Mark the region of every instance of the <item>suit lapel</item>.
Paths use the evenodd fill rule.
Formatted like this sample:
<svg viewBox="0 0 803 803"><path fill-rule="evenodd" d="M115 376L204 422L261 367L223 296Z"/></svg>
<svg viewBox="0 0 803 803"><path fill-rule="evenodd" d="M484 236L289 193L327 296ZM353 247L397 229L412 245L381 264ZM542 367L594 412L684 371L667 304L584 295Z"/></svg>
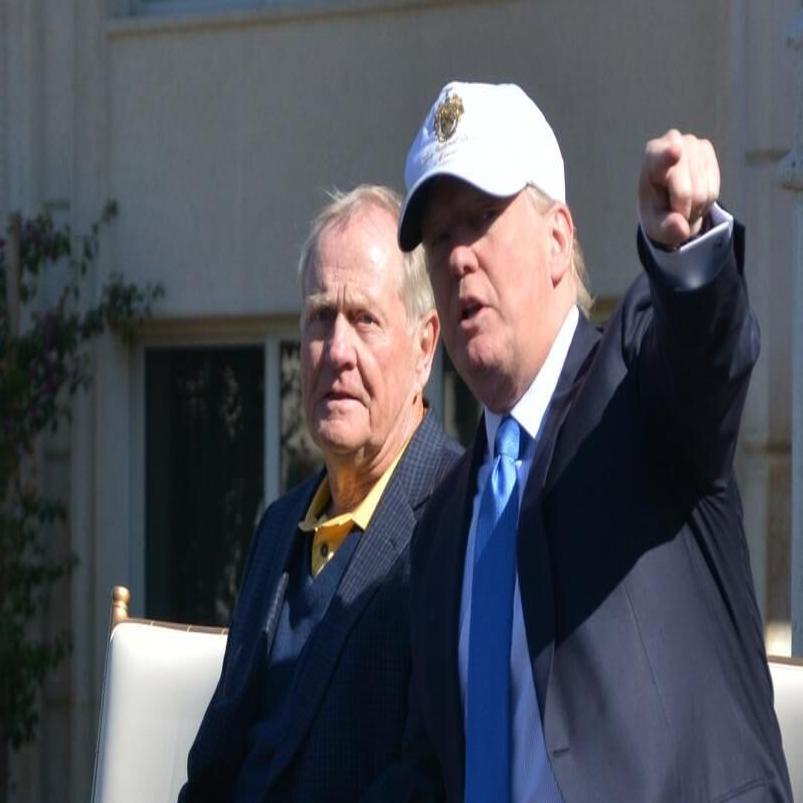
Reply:
<svg viewBox="0 0 803 803"><path fill-rule="evenodd" d="M557 392L553 396L538 447L538 451L527 483L520 513L517 547L518 572L522 604L533 675L542 722L544 723L548 684L554 648L555 624L555 608L550 551L543 520L542 495L545 475L551 457L556 435L568 409L565 398L557 399Z"/></svg>
<svg viewBox="0 0 803 803"><path fill-rule="evenodd" d="M399 544L405 531L409 534L414 527L415 519L408 502L396 486L389 486L369 528L360 537L360 541L325 615L325 626L317 628L310 637L291 700L292 711L288 717L290 726L271 766L272 776L276 779L292 758L308 730L324 697L342 649L355 623L399 555Z"/></svg>
<svg viewBox="0 0 803 803"><path fill-rule="evenodd" d="M543 510L544 490L568 414L583 382L598 336L588 322L581 316L555 390L552 397L541 433L534 462L527 483L520 513L517 548L518 575L528 643L541 718L546 732L548 688L554 651L555 629L555 605L549 537L544 525ZM566 737L560 730L552 728L553 742L547 746L551 749L565 746Z"/></svg>
<svg viewBox="0 0 803 803"><path fill-rule="evenodd" d="M328 607L322 627L318 627L310 637L291 700L290 727L271 765L271 779L277 778L293 757L314 719L328 688L342 650L352 629L400 555L408 546L416 521L413 507L422 492L431 493L431 475L434 471L432 455L439 452L445 439L429 414L420 427L387 487L366 531L361 536L356 550Z"/></svg>
<svg viewBox="0 0 803 803"><path fill-rule="evenodd" d="M434 720L445 730L441 735L441 748L451 757L446 761L447 771L451 768L455 776L448 787L458 784L461 791L464 778L465 759L463 710L461 703L458 658L459 624L466 549L477 476L486 448L485 427L481 419L470 453L464 455L456 475L451 479L452 491L440 507L438 518L431 533L422 534L422 537L437 538L439 546L429 563L430 570L436 573L423 587L429 589L431 598L424 604L434 614L427 619L426 642L432 647L426 669L434 693L432 702L438 707L442 706L441 715Z"/></svg>
<svg viewBox="0 0 803 803"><path fill-rule="evenodd" d="M609 394L597 392L599 388L612 387L619 383L624 375L625 367L622 359L595 360L590 366L591 359L595 354L614 355L621 354L622 348L606 348L601 341L621 337L621 329L611 321L602 335L581 316L564 371L570 380L567 385L572 410L572 414L561 428L550 463L547 467L546 490L551 489L585 437L598 423L604 409L600 404L601 400L609 398ZM584 394L579 391L593 373L594 394Z"/></svg>

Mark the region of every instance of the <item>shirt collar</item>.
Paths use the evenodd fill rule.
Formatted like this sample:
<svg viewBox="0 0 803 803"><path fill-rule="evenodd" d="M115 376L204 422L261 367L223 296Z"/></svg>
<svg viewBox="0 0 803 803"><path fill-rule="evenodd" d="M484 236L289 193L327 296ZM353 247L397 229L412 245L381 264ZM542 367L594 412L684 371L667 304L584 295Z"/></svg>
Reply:
<svg viewBox="0 0 803 803"><path fill-rule="evenodd" d="M534 441L538 433L564 364L579 320L579 310L574 304L569 311L550 349L546 359L530 385L510 411L512 416ZM492 454L495 436L503 415L492 412L484 407L484 417L486 433L486 454Z"/></svg>
<svg viewBox="0 0 803 803"><path fill-rule="evenodd" d="M330 498L330 489L327 474L323 477L308 508L304 519L297 526L303 532L316 532L321 526L334 527L349 523L365 531L379 503L381 497L395 469L406 449L409 440L363 499L353 510L345 512L333 517L328 517L325 510Z"/></svg>

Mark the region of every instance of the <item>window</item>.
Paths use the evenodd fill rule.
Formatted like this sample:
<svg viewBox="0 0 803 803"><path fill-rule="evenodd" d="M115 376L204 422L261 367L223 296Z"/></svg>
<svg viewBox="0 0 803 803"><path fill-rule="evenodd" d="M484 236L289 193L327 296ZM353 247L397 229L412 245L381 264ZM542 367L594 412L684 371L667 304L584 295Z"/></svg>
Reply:
<svg viewBox="0 0 803 803"><path fill-rule="evenodd" d="M234 348L188 348L148 349L145 359L146 435L145 577L147 616L192 623L225 625L230 618L247 549L263 503L264 351L259 346Z"/></svg>
<svg viewBox="0 0 803 803"><path fill-rule="evenodd" d="M300 343L296 340L282 340L279 345L279 358L281 419L280 464L279 468L280 482L280 491L283 493L316 472L323 465L323 457L311 438L305 424L301 392L300 369Z"/></svg>

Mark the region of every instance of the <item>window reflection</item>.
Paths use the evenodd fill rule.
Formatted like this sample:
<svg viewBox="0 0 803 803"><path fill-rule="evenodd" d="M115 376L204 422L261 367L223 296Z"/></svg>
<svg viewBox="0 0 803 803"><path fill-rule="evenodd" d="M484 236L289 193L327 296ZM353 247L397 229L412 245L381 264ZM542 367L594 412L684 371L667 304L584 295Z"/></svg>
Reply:
<svg viewBox="0 0 803 803"><path fill-rule="evenodd" d="M447 353L444 348L442 357L443 361L443 403L444 427L448 433L464 446L468 446L475 434L481 411L480 405L457 372Z"/></svg>
<svg viewBox="0 0 803 803"><path fill-rule="evenodd" d="M281 410L280 471L280 488L282 493L315 473L324 464L321 452L313 442L306 427L301 392L300 351L299 342L294 340L283 340L280 344L280 388Z"/></svg>
<svg viewBox="0 0 803 803"><path fill-rule="evenodd" d="M226 625L230 620L244 560L262 501L264 449L264 356L262 347L204 348L150 349L146 352L146 595L147 617L192 623Z"/></svg>

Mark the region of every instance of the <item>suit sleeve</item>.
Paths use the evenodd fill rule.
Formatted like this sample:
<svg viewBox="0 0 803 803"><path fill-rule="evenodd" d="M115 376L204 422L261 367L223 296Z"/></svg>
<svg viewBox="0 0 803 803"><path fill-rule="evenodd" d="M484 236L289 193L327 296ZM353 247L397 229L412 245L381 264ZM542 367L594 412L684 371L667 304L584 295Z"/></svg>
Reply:
<svg viewBox="0 0 803 803"><path fill-rule="evenodd" d="M714 262L702 284L696 274L667 276L652 257L643 237L639 232L639 253L649 280L650 311L633 309L624 329L637 335L624 344L638 373L640 393L648 415L687 477L697 489L729 481L738 431L750 375L759 352L759 328L749 305L743 273L744 253L744 228L735 222L732 238L724 238L719 248L712 251Z"/></svg>

